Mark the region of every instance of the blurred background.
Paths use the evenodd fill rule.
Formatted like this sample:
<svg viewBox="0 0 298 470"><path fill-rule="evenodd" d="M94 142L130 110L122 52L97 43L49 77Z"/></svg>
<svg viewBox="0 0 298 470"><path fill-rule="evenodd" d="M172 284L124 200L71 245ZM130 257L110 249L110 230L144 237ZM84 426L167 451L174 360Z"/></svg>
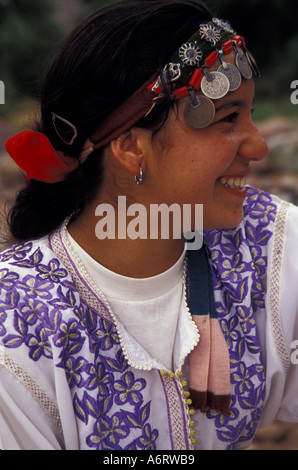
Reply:
<svg viewBox="0 0 298 470"><path fill-rule="evenodd" d="M295 0L247 0L240 5L239 0L207 0L206 3L217 17L230 21L234 29L245 36L248 48L253 54L261 70L262 78L256 81L256 92L254 120L267 141L269 148L268 158L254 167L249 183L253 185L269 191L298 205L298 104L292 104L291 96L295 90L290 87L295 80L298 86L298 30ZM103 0L0 0L0 84L5 84L5 104L0 103L0 213L4 214L6 205L10 203L23 183L24 177L5 152L5 142L9 137L22 130L30 128L30 124L38 115L38 98L39 88L50 59L62 40L75 25L96 9L113 1ZM275 422L270 427L258 433L251 449L262 450L298 450L298 425ZM4 218L0 224L4 225Z"/></svg>

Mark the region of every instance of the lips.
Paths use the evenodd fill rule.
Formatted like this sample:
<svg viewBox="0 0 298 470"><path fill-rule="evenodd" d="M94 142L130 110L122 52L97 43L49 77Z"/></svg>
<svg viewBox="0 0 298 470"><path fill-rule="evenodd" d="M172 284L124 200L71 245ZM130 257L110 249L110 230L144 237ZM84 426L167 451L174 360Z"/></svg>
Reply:
<svg viewBox="0 0 298 470"><path fill-rule="evenodd" d="M225 186L232 189L243 190L245 189L246 183L246 177L244 176L227 176L225 177L221 177L219 180L220 183Z"/></svg>

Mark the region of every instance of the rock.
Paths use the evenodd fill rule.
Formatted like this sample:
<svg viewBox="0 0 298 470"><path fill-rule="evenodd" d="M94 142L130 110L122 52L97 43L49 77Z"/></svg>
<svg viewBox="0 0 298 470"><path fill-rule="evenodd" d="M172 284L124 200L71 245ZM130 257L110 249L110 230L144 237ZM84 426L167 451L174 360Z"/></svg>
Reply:
<svg viewBox="0 0 298 470"><path fill-rule="evenodd" d="M279 135L283 135L292 134L293 132L297 132L298 128L298 120L296 123L293 119L289 119L282 117L276 117L259 123L256 125L265 139L269 139L274 136Z"/></svg>

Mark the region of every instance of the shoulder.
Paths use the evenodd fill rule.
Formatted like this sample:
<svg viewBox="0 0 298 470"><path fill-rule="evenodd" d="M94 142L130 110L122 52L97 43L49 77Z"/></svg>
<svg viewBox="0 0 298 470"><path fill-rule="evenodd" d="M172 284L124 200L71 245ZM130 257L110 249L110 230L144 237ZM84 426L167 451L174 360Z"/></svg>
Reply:
<svg viewBox="0 0 298 470"><path fill-rule="evenodd" d="M80 349L86 343L83 328L83 316L81 299L70 274L52 249L49 238L46 237L42 239L12 246L12 247L0 254L0 366L4 357L23 368L33 377L38 377L48 385L48 380L44 371L50 367L50 362L64 350L70 351L73 343L67 339L70 329L76 344L75 348Z"/></svg>
<svg viewBox="0 0 298 470"><path fill-rule="evenodd" d="M67 271L62 265L60 261L55 254L50 245L49 237L45 237L38 240L30 241L14 245L4 251L0 255L0 294L3 291L9 291L17 281L34 278L39 281L45 281L57 283L68 275Z"/></svg>
<svg viewBox="0 0 298 470"><path fill-rule="evenodd" d="M30 256L38 254L38 260L35 258L36 262L37 261L45 255L49 255L53 254L50 245L49 237L47 236L40 239L16 243L0 253L0 268L12 266L17 266L21 268L28 268L29 264L32 265L33 260Z"/></svg>
<svg viewBox="0 0 298 470"><path fill-rule="evenodd" d="M48 323L53 323L52 316L57 318L57 312L63 311L64 318L70 315L70 307L80 303L80 298L76 294L74 285L70 274L52 250L50 245L49 237L38 240L15 245L1 253L0 258L0 342L12 348L17 347L32 335L31 329L39 330L48 329Z"/></svg>

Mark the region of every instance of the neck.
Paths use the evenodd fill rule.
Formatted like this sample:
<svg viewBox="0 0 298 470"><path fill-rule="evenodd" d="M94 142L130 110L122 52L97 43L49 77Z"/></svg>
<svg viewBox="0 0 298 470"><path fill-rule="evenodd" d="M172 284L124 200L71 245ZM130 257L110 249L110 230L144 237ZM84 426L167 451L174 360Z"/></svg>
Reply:
<svg viewBox="0 0 298 470"><path fill-rule="evenodd" d="M122 275L133 278L145 278L157 275L165 271L175 264L182 254L184 249L184 239L151 239L150 237L133 239L128 236L129 232L129 219L126 225L126 236L122 238L116 236L115 238L109 237L103 239L99 239L95 230L104 225L97 226L98 222L98 217L94 217L95 211L85 212L71 222L68 228L71 235L82 248L96 261L108 269ZM118 224L116 222L115 231L118 235ZM106 230L109 229L106 222ZM121 229L123 237L123 226ZM122 221L124 220L122 213ZM115 220L119 220L117 216Z"/></svg>

